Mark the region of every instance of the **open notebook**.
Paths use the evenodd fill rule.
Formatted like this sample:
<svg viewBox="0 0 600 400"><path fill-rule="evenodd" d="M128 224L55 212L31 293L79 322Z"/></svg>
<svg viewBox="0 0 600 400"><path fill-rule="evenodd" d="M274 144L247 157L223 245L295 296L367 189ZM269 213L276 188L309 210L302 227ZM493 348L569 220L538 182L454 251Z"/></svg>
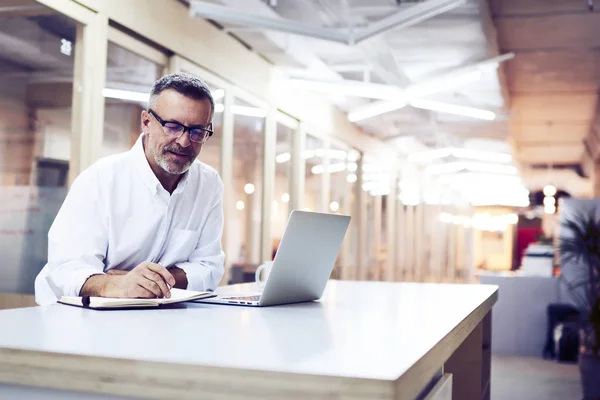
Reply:
<svg viewBox="0 0 600 400"><path fill-rule="evenodd" d="M213 292L201 292L171 288L171 298L155 298L151 299L131 298L110 298L85 296L81 297L63 296L58 302L63 304L94 309L104 309L143 308L154 308L169 304L173 304L202 299L216 296Z"/></svg>

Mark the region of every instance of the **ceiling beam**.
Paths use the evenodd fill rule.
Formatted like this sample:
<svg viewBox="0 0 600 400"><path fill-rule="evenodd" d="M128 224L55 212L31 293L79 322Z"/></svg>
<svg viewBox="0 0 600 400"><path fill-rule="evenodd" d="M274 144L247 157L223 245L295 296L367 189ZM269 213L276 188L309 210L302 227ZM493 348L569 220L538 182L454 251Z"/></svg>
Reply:
<svg viewBox="0 0 600 400"><path fill-rule="evenodd" d="M207 3L203 1L192 0L190 4L190 12L192 16L251 27L255 27L263 29L280 31L330 41L341 43L347 43L347 33L342 30L327 28L295 21L285 18L267 17L238 10L234 8L220 5Z"/></svg>
<svg viewBox="0 0 600 400"><path fill-rule="evenodd" d="M464 79L465 75L476 72L483 68L489 68L513 57L514 53L509 53L504 55L474 63L468 66L463 66L446 73L433 77L422 82L416 83L404 89L395 85L367 83L353 80L347 80L332 82L316 80L296 78L290 78L290 82L297 82L309 89L329 93L343 94L382 100L398 100L398 97L408 93L416 93L423 92L421 89L427 88L427 94L431 94L442 91L446 91L468 81ZM369 66L362 64L350 64L331 68L337 72L344 69L349 70L352 68L359 68L363 69ZM435 86L440 89L434 90L429 86Z"/></svg>
<svg viewBox="0 0 600 400"><path fill-rule="evenodd" d="M403 95L403 91L394 85L378 84L352 80L330 81L322 81L309 79L295 78L289 78L288 83L292 85L297 85L300 89L317 91L323 93L335 94L360 97L373 99L392 100L401 98Z"/></svg>
<svg viewBox="0 0 600 400"><path fill-rule="evenodd" d="M489 56L494 57L499 56L501 52L498 43L498 34L492 16L488 0L478 0L478 3L480 11L480 21L483 32L486 38ZM510 107L510 95L506 73L506 67L501 64L497 70L497 76L504 103L504 108L506 112ZM512 56L512 59L516 54L511 52Z"/></svg>
<svg viewBox="0 0 600 400"><path fill-rule="evenodd" d="M391 135L387 135L381 138L385 142L392 141L402 137L416 136L421 137L434 134L434 135L445 134L460 138L462 140L475 137L479 138L494 139L502 140L506 138L506 134L505 130L491 129L488 126L478 122L461 122L463 123L445 124L439 124L435 127L430 126L412 129L407 126Z"/></svg>
<svg viewBox="0 0 600 400"><path fill-rule="evenodd" d="M392 15L370 24L365 28L355 33L351 32L349 44L356 44L369 39L382 33L394 29L400 29L409 27L458 7L466 3L468 0L429 0L424 2L418 3L404 10L398 11Z"/></svg>
<svg viewBox="0 0 600 400"><path fill-rule="evenodd" d="M403 108L407 105L432 111L456 113L489 120L495 119L496 115L492 111L444 103L427 101L423 103L418 99L436 93L446 92L468 83L481 79L481 70L496 67L501 63L514 57L514 52L503 55L462 67L420 83L413 84L401 90L401 96L390 99L384 99L361 106L349 112L349 120L354 122Z"/></svg>
<svg viewBox="0 0 600 400"><path fill-rule="evenodd" d="M362 72L366 70L372 70L373 66L369 64L361 63L352 63L348 64L337 64L328 66L334 71L339 72Z"/></svg>
<svg viewBox="0 0 600 400"><path fill-rule="evenodd" d="M273 30L326 40L350 45L354 45L372 38L392 29L400 29L409 27L465 4L468 0L428 0L410 7L405 10L401 10L388 17L370 24L365 28L359 30L355 29L348 29L328 28L296 21L287 18L267 17L229 7L197 0L190 0L190 12L192 16L245 26L256 27L269 30Z"/></svg>

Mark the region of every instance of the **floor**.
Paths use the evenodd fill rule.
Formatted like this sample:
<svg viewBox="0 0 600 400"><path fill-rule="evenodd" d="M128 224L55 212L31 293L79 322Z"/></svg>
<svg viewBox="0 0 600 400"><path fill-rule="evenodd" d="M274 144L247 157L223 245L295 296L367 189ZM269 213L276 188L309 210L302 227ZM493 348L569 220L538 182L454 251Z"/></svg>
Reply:
<svg viewBox="0 0 600 400"><path fill-rule="evenodd" d="M506 356L494 355L492 359L491 400L513 400L517 399L530 400L580 400L582 396L577 364L565 364L533 357Z"/></svg>

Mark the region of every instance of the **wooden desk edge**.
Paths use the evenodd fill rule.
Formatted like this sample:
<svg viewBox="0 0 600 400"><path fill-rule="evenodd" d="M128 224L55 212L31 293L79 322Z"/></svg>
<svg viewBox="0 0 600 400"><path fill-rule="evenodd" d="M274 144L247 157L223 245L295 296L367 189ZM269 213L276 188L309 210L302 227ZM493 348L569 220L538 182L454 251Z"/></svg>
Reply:
<svg viewBox="0 0 600 400"><path fill-rule="evenodd" d="M0 383L4 383L72 391L78 391L155 399L197 399L200 393L203 398L220 399L266 399L323 397L334 393L343 399L392 399L394 395L394 381L388 381L249 370L121 359L53 353L18 349L0 348Z"/></svg>
<svg viewBox="0 0 600 400"><path fill-rule="evenodd" d="M410 368L395 381L395 385L396 391L394 399L399 400L414 400L419 394L430 382L437 372L464 341L483 320L487 314L491 311L498 298L498 286L494 292L435 346Z"/></svg>

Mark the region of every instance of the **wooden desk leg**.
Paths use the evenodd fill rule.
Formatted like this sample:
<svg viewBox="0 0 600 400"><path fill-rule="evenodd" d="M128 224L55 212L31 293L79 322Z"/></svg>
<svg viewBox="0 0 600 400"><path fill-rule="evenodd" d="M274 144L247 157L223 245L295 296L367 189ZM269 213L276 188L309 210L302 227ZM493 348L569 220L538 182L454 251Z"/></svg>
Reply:
<svg viewBox="0 0 600 400"><path fill-rule="evenodd" d="M458 400L468 400L489 399L489 375L491 359L489 352L491 341L491 313L490 312L466 339L447 361L444 366L444 373L449 373L453 374L453 383L452 398Z"/></svg>
<svg viewBox="0 0 600 400"><path fill-rule="evenodd" d="M490 400L491 386L491 360L492 338L492 330L491 326L492 318L492 310L486 316L482 322L483 326L482 349L482 400Z"/></svg>

